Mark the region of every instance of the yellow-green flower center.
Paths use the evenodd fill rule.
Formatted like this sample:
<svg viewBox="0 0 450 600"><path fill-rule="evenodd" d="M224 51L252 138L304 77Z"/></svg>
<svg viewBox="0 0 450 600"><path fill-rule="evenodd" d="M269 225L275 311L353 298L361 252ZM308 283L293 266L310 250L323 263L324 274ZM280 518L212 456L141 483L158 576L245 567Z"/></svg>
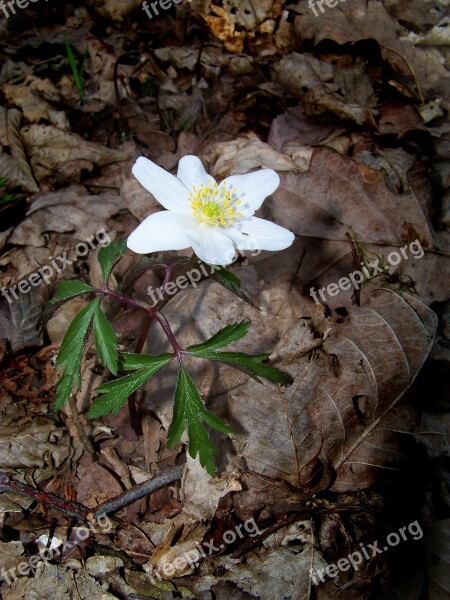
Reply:
<svg viewBox="0 0 450 600"><path fill-rule="evenodd" d="M235 221L243 216L236 208L241 202L237 197L236 189L229 190L224 187L219 187L217 183L209 180L206 186L202 183L199 187L194 186L189 197L193 214L199 223L203 223L212 227L230 227Z"/></svg>

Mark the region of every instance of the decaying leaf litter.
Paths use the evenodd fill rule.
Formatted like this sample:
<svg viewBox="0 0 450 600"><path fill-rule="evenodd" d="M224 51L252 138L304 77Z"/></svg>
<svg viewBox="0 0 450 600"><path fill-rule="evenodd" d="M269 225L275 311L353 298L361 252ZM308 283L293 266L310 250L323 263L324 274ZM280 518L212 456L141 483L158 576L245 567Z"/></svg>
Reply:
<svg viewBox="0 0 450 600"><path fill-rule="evenodd" d="M218 180L264 167L277 170L282 184L259 214L295 232L297 241L289 250L242 259L231 267L258 308L254 308L210 279L177 294L163 311L185 345L199 343L232 321L251 320L253 337L236 343L236 350L261 353L272 347L271 363L289 373L295 382L289 386L259 383L240 372L210 364L194 373L204 402L234 426L234 436L214 435L220 467L212 480L182 445L167 449L167 432L172 414L173 371L160 372L139 395L141 433L134 432L126 407L115 418L85 419L104 372L92 352L83 360L83 389L61 413L53 413L56 378L53 361L68 325L85 301L78 299L64 305L41 333L35 327L57 281L79 279L96 286L101 279L97 248L12 302L0 298L1 415L0 470L13 480L78 503L91 510L178 464L185 465L181 479L111 514L111 531L98 529L82 542L76 534L82 523L56 510L51 503L12 493L2 478L0 566L9 571L38 553L38 542L49 538L72 541L54 561L0 587L1 598L245 598L278 599L445 598L450 595L448 572L448 454L449 268L449 26L447 2L348 0L315 15L307 2L204 0L185 1L149 20L136 0L57 5L40 2L1 18L0 196L0 284L9 289L51 262L103 228L112 241L123 238L159 206L131 175L131 166L141 154L172 171L184 154L196 154ZM424 251L421 258L403 256L398 267L316 304L309 291L323 289L375 259L382 260L417 240ZM425 537L406 541L315 586L314 573L417 520ZM122 351L132 351L142 324L140 315L119 309L113 318ZM159 579L154 573L202 544L205 556L194 569L184 566ZM254 519L260 533L243 536L208 556L211 543L220 548L224 534ZM68 59L66 38L80 69L84 55L84 104ZM151 328L145 348L153 354L167 350L158 328ZM158 272L149 272L137 287L144 300L148 286L161 286ZM135 259L130 251L119 265L118 280Z"/></svg>

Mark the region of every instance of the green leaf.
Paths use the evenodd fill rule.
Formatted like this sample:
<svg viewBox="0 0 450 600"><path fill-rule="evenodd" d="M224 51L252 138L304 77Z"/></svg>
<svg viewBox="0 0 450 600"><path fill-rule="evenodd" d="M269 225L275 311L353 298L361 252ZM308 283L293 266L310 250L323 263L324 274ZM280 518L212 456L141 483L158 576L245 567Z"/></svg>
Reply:
<svg viewBox="0 0 450 600"><path fill-rule="evenodd" d="M240 352L212 352L208 350L194 350L191 354L196 357L210 360L219 361L241 370L252 376L261 377L275 383L280 383L289 384L293 381L290 375L281 371L274 367L262 363L262 361L267 359L269 355L265 354L261 355L250 355Z"/></svg>
<svg viewBox="0 0 450 600"><path fill-rule="evenodd" d="M218 417L214 413L210 411L205 408L204 407L201 414L204 420L213 428L221 432L226 433L233 433L234 429L229 425L225 423Z"/></svg>
<svg viewBox="0 0 450 600"><path fill-rule="evenodd" d="M117 338L113 328L105 316L99 302L94 315L93 326L95 345L101 362L106 367L115 375L117 375L118 367Z"/></svg>
<svg viewBox="0 0 450 600"><path fill-rule="evenodd" d="M126 371L141 369L154 364L155 356L137 354L129 353L122 353L120 356L120 366L121 370ZM173 358L173 354L166 353L158 356L162 359L164 357L169 358Z"/></svg>
<svg viewBox="0 0 450 600"><path fill-rule="evenodd" d="M65 281L58 284L55 296L55 300L68 300L77 296L87 293L93 292L96 290L94 288L83 282L75 281Z"/></svg>
<svg viewBox="0 0 450 600"><path fill-rule="evenodd" d="M96 299L81 310L71 323L60 347L56 361L56 368L63 370L63 374L57 385L57 394L54 406L55 411L60 410L72 393L74 384L80 387L80 370L86 338L90 327L93 316L99 303L99 299Z"/></svg>
<svg viewBox="0 0 450 600"><path fill-rule="evenodd" d="M205 428L200 421L190 421L188 427L189 451L190 456L193 458L199 457L200 463L210 476L214 477L216 472L215 455L217 450L211 441Z"/></svg>
<svg viewBox="0 0 450 600"><path fill-rule="evenodd" d="M53 408L56 411L60 410L71 396L75 382L76 377L74 372L65 372L58 381L57 386L57 391Z"/></svg>
<svg viewBox="0 0 450 600"><path fill-rule="evenodd" d="M147 362L146 366L131 374L107 383L97 388L97 392L104 395L96 398L87 415L90 420L110 413L117 414L130 395L134 392L159 370L165 366L173 359L173 355L169 354L163 354L158 356L146 356Z"/></svg>
<svg viewBox="0 0 450 600"><path fill-rule="evenodd" d="M75 81L75 85L80 96L81 100L84 105L85 100L84 85L84 70L86 59L88 55L88 48L85 52L79 68L78 68L69 40L65 34L64 38L67 56L72 72Z"/></svg>
<svg viewBox="0 0 450 600"><path fill-rule="evenodd" d="M60 283L59 283L56 291L55 298L48 303L44 309L38 323L38 328L42 329L57 310L64 304L71 299L87 293L95 292L95 289L85 283L76 281L65 281Z"/></svg>
<svg viewBox="0 0 450 600"><path fill-rule="evenodd" d="M216 266L214 273L211 274L212 279L216 280L219 283L224 287L243 300L254 308L260 309L255 303L241 288L241 281L232 273L226 269L222 267L218 268Z"/></svg>
<svg viewBox="0 0 450 600"><path fill-rule="evenodd" d="M185 369L181 366L179 372L174 398L174 407L173 418L168 433L168 446L173 447L180 441L183 431L188 428L189 452L194 459L198 456L201 464L212 477L215 473L215 462L214 458L216 451L202 422L203 420L216 429L225 433L232 433L233 429L228 425L224 423L215 415L204 407L200 394L192 379Z"/></svg>
<svg viewBox="0 0 450 600"><path fill-rule="evenodd" d="M114 264L120 259L127 250L126 239L117 242L113 242L107 246L104 246L99 250L98 257L101 269L103 282L107 283Z"/></svg>
<svg viewBox="0 0 450 600"><path fill-rule="evenodd" d="M191 346L186 349L189 352L197 352L205 350L212 351L230 344L246 336L250 327L250 321L241 321L241 322L227 326L219 331L205 343Z"/></svg>

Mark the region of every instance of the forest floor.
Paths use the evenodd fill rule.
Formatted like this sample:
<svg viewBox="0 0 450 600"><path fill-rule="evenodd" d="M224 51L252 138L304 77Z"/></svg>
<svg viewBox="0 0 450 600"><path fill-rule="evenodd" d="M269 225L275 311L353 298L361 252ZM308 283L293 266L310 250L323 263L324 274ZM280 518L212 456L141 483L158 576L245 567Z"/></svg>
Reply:
<svg viewBox="0 0 450 600"><path fill-rule="evenodd" d="M83 0L72 2L14 0L0 5L0 530L0 599L171 598L290 600L442 600L450 597L450 505L448 465L450 329L450 0L177 0ZM184 346L203 342L220 329L243 320L251 322L250 334L232 349L271 357L265 362L291 375L293 384L262 383L227 364L202 363L191 371L204 403L234 428L234 434L212 432L218 468L213 478L189 455L185 437L171 448L167 443L176 377L172 366L157 374L115 415L87 418L99 385L110 378L90 344L81 363L82 387L59 412L53 409L59 373L54 362L70 323L87 302L83 295L63 304L42 329L38 327L43 309L61 283L77 280L94 287L101 286L100 248L126 238L144 218L161 210L157 200L132 176L131 167L143 155L173 174L184 155L197 155L216 180L265 168L276 170L282 182L256 214L294 232L296 241L283 252L248 253L227 268L243 287L209 278L178 292L162 311ZM121 352L134 352L147 325L141 313L118 307L110 315ZM133 292L143 301L162 284L160 270L144 268ZM150 355L168 351L160 330L152 324L143 350ZM140 257L127 250L113 274L117 286ZM138 495L139 485L154 481L157 490ZM175 250L168 255L177 262L192 252ZM124 506L107 505L124 494Z"/></svg>

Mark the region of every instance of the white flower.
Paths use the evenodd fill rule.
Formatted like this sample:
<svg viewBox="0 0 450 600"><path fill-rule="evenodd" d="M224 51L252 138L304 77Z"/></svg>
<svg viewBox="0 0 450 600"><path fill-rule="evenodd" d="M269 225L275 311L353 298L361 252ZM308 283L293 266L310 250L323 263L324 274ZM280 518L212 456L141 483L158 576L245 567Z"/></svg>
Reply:
<svg viewBox="0 0 450 600"><path fill-rule="evenodd" d="M293 243L295 236L288 230L268 221L253 216L266 198L276 190L280 182L278 174L270 169L264 169L245 175L237 175L226 178L220 185L206 172L201 162L196 156L189 155L180 159L177 178L143 156L138 158L132 170L133 174L144 187L153 194L160 204L168 210L149 215L130 235L127 242L128 248L137 253L145 254L157 251L186 249L192 247L196 255L203 261L210 264L227 265L234 261L236 247L240 250L283 250Z"/></svg>

